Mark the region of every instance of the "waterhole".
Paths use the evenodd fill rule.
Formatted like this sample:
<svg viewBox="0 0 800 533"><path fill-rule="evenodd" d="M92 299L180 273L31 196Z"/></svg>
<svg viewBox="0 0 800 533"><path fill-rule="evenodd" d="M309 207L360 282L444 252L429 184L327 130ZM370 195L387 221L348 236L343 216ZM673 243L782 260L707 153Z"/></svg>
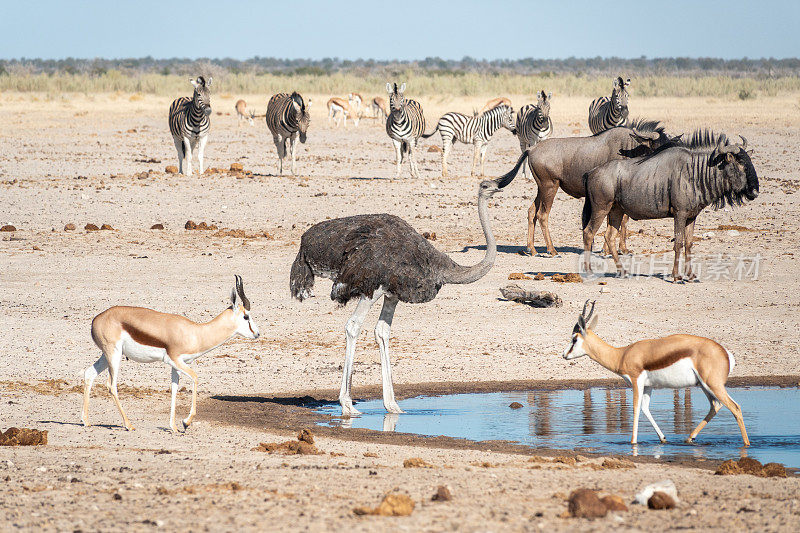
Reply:
<svg viewBox="0 0 800 533"><path fill-rule="evenodd" d="M656 422L665 434L668 442L663 444L644 415L640 415L638 445L634 447L630 444L633 418L631 389L598 388L583 390L560 390L421 396L400 401L404 414L392 415L385 412L381 400L360 401L355 406L363 415L350 419L341 419L338 404L324 406L317 411L332 416L324 425L400 432L429 436L446 436L476 441L505 440L535 447L573 450L577 452L606 453L663 457L721 459L738 458L743 452L740 430L732 414L724 407L701 432L693 445L684 442L689 433L708 414L709 404L701 390L657 390L653 392L650 410ZM763 462L778 462L790 467L800 467L800 394L797 388L743 387L727 389L729 393L742 408L751 445L746 454ZM523 406L514 410L509 407L515 401Z"/></svg>

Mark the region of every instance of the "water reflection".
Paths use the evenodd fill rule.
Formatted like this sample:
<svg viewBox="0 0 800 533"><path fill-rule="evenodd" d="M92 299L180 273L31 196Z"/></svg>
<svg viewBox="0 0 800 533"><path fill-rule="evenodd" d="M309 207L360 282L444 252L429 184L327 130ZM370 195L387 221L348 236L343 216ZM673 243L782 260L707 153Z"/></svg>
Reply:
<svg viewBox="0 0 800 533"><path fill-rule="evenodd" d="M632 401L630 388L515 392L511 393L461 394L407 399L400 403L406 414L387 414L380 400L359 402L357 407L364 415L350 419L339 419L339 405L324 406L320 411L333 416L328 425L431 435L443 435L474 440L508 440L530 445L564 449L578 449L603 453L731 458L748 455L762 461L776 461L792 466L800 466L800 399L797 388L776 389L754 387L729 389L730 394L742 407L752 446L748 449L742 447L737 424L729 411L724 408L700 434L695 445L684 444L685 439L706 412L707 400L701 390L654 390L650 410L656 420L666 431L667 443L662 445L648 422L642 415L639 428L639 445L633 449L630 444L632 425ZM523 403L523 408L514 410L508 408L511 402ZM694 402L700 407L694 415ZM774 405L781 405L784 409L776 410Z"/></svg>

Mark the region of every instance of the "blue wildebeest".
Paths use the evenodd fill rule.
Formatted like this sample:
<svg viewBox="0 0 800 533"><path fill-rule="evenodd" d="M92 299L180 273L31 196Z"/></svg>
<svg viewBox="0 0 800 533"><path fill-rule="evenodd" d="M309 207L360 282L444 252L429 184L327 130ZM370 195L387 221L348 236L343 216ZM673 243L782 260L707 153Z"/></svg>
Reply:
<svg viewBox="0 0 800 533"><path fill-rule="evenodd" d="M534 255L534 233L537 220L541 223L548 253L553 256L558 255L550 237L549 226L549 213L559 187L574 198L582 198L584 194L583 174L612 160L643 155L667 143L670 139L659 122L639 119L630 122L627 127L616 127L588 137L552 138L541 141L524 151L511 171L504 176L514 178L527 157L530 170L537 184L537 196L528 211L527 248ZM620 250L626 251L624 230L620 240Z"/></svg>
<svg viewBox="0 0 800 533"><path fill-rule="evenodd" d="M700 212L709 205L719 209L726 205L735 206L756 198L759 190L758 177L747 151L747 141L742 137L742 144L731 144L724 135L698 129L687 143L675 140L647 155L630 159L613 161L592 170L585 175L586 198L582 217L585 267L590 270L589 261L594 237L604 219L608 216L609 224L605 237L607 243L612 243L625 214L634 220L668 218L674 218L675 250L672 278L677 281L682 279L678 272L680 251L683 246L685 255L685 274L687 279L694 279L690 261L695 221ZM615 249L610 247L619 274L623 275L624 271Z"/></svg>

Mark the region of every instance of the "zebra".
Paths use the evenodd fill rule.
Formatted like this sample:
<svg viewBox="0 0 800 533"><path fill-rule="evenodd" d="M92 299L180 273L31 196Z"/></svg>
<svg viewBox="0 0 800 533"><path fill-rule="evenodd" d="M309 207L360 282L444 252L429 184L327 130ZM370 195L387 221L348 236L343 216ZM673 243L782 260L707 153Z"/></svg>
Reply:
<svg viewBox="0 0 800 533"><path fill-rule="evenodd" d="M404 98L404 91L407 84L403 83L398 90L397 84L387 83L386 88L389 95L389 102L390 112L386 121L386 132L392 140L396 150L396 177L400 177L402 163L405 159L406 152L408 153L412 176L419 179L419 172L413 151L416 147L419 138L423 135L425 127L425 121L422 107L417 101Z"/></svg>
<svg viewBox="0 0 800 533"><path fill-rule="evenodd" d="M552 93L546 94L543 89L538 95L538 100L537 104L528 104L524 106L518 111L516 119L516 126L517 134L522 152L535 145L541 140L549 138L553 131L552 122L549 115L550 111L550 101L552 97ZM526 178L528 178L530 172L527 164L524 168Z"/></svg>
<svg viewBox="0 0 800 533"><path fill-rule="evenodd" d="M170 107L168 119L170 129L178 155L179 171L183 175L183 166L185 161L189 175L192 175L192 157L196 146L200 175L204 172L203 160L205 147L210 127L210 117L212 110L210 103L212 76L206 81L202 75L194 79L188 79L194 88L193 98L181 97L173 101Z"/></svg>
<svg viewBox="0 0 800 533"><path fill-rule="evenodd" d="M291 95L287 93L279 93L272 96L269 100L266 115L266 124L272 134L274 143L277 149L279 158L279 174L282 175L283 169L283 160L286 155L286 140L290 141L291 167L292 174L296 175L295 145L298 132L301 143L305 143L310 122L310 115L307 107L301 95L295 91Z"/></svg>
<svg viewBox="0 0 800 533"><path fill-rule="evenodd" d="M475 168L478 157L480 157L481 175L484 175L484 160L489 141L495 132L502 127L506 128L516 135L513 107L501 104L483 113L477 113L471 117L461 113L453 112L447 113L440 118L436 127L430 134L423 134L423 138L431 137L438 129L442 139L442 177L448 176L447 163L448 154L454 142L459 141L466 144L473 144L474 148L471 175L475 175Z"/></svg>
<svg viewBox="0 0 800 533"><path fill-rule="evenodd" d="M614 80L611 98L605 96L594 100L591 104L589 110L589 116L588 120L591 132L595 135L601 132L614 127L623 126L628 118L628 102L629 94L627 89L630 85L631 79L623 80L622 77L618 77Z"/></svg>

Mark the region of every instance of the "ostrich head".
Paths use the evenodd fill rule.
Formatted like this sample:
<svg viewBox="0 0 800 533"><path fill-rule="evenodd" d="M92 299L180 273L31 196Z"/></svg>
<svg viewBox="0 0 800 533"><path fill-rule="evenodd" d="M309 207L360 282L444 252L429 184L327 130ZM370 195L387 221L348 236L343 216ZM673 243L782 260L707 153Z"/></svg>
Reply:
<svg viewBox="0 0 800 533"><path fill-rule="evenodd" d="M513 180L509 179L505 179L501 178L497 180L485 180L480 183L479 188L479 197L489 199L495 194L501 191L501 189L507 185Z"/></svg>

